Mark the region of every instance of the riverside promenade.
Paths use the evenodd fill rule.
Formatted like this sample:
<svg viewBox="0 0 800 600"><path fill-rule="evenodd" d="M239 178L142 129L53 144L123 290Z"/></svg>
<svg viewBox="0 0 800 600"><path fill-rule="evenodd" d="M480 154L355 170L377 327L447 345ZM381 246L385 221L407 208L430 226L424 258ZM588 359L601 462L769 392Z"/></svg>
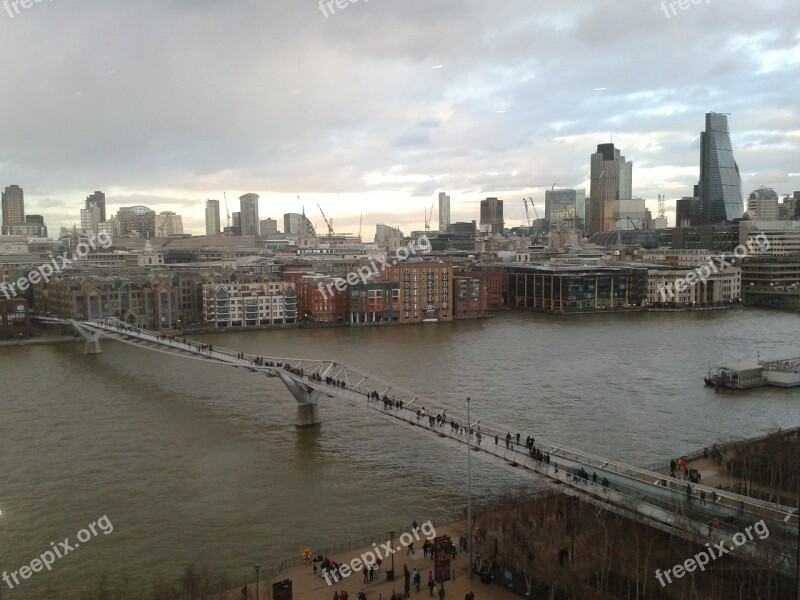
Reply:
<svg viewBox="0 0 800 600"><path fill-rule="evenodd" d="M427 585L429 574L433 569L433 559L423 557L422 545L426 538L422 535L420 540L414 542L414 554L407 554L406 547L394 553L395 581L387 581L386 572L392 566L392 556L384 558L379 572L372 583L364 583L363 572L357 572L329 586L318 572L315 576L311 565L300 565L291 568L273 579L259 582L258 600L272 600L272 583L288 579L292 581L294 600L331 600L336 592L347 591L350 600L356 600L357 592L365 592L368 600L389 600L394 592L403 597L404 585L403 566L407 565L410 571L417 569L423 575L419 593L412 582L410 598L430 598ZM469 591L474 592L476 600L512 600L520 598L498 585L482 583L477 575L470 579L468 565L469 555L459 551L456 558L451 561L451 571L455 571L455 579L444 583L445 599L450 600L462 600ZM343 565L369 551L374 551L373 545L362 547L326 557ZM436 536L449 535L457 546L459 537L465 534L465 521L436 528ZM242 588L226 592L219 600L243 600ZM255 583L251 583L247 589L247 600L256 599ZM433 597L439 599L437 585ZM395 539L395 547L399 546L397 532Z"/></svg>

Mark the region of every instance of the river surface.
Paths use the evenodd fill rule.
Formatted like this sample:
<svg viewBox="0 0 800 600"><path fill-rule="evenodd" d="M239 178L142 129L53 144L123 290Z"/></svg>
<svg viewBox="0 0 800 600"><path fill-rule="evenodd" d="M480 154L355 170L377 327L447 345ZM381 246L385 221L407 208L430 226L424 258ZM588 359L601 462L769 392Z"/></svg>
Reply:
<svg viewBox="0 0 800 600"><path fill-rule="evenodd" d="M189 563L206 563L241 582L253 564L273 565L305 547L326 546L430 517L447 518L465 506L466 470L464 456L374 416L328 400L321 407L323 426L319 432L297 432L293 427L296 403L278 380L105 341L101 356L84 357L82 344L0 347L0 570L15 570L83 528L107 514L114 532L98 535L54 563L52 572L35 573L14 590L5 589L5 598L70 597L104 575L141 582L178 575ZM462 409L467 395L474 415L575 447L635 464L645 464L722 441L800 425L800 391L763 388L745 393L717 393L702 384L709 363L800 354L800 315L745 309L696 313L642 313L556 317L510 312L492 319L437 325L244 332L194 337L219 346L263 355L337 359ZM473 461L473 490L479 502L524 485L509 474Z"/></svg>

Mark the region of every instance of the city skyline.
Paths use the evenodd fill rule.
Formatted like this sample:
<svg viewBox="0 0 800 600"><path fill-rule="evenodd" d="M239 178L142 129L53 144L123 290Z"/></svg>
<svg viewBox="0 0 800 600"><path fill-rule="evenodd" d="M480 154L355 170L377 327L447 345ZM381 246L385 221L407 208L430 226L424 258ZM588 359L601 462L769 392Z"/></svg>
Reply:
<svg viewBox="0 0 800 600"><path fill-rule="evenodd" d="M706 112L728 112L734 152L742 172L744 195L764 185L786 194L800 187L800 175L794 159L800 152L800 120L792 87L800 64L800 40L790 15L800 15L797 4L778 0L754 9L742 1L698 5L667 20L657 3L647 7L631 0L604 7L550 5L536 8L514 1L501 7L443 2L434 7L414 1L398 5L370 4L323 19L314 5L283 7L277 13L269 6L175 8L145 1L139 9L113 2L102 10L48 4L2 23L6 41L22 58L2 71L13 93L3 100L9 123L0 171L2 187L18 183L25 190L27 211L43 215L53 231L78 221L82 201L96 188L105 191L110 213L122 206L140 205L183 215L186 232L203 234L205 201L227 193L234 211L240 194L259 193L262 217L304 211L318 228L324 224L315 207L318 202L342 232L357 232L360 214L366 226L386 222L410 231L424 229L424 212L443 190L451 196L451 222L478 219L480 201L491 195L504 200L507 227L525 223L523 197L532 196L541 209L546 188L588 189L589 157L595 146L612 141L635 166L633 194L647 199L653 213L658 194L666 194L669 222L674 225L674 200L691 194L699 176L699 135ZM120 19L158 42L144 56L129 53L109 33ZM108 49L100 57L87 47L65 43L72 31L98 23L98 42ZM231 31L268 33L242 49L212 40ZM452 18L458 24L422 47L416 37ZM45 38L66 49L62 65L53 65L38 40ZM261 91L251 84L267 71L275 82ZM187 36L158 35L175 29L190 15ZM71 119L58 119L51 107L56 100ZM392 23L394 34L389 40L379 33ZM566 47L558 41L568 37L579 42ZM169 65L150 59L170 55ZM176 68L188 76L176 82ZM371 32L355 39L352 30Z"/></svg>

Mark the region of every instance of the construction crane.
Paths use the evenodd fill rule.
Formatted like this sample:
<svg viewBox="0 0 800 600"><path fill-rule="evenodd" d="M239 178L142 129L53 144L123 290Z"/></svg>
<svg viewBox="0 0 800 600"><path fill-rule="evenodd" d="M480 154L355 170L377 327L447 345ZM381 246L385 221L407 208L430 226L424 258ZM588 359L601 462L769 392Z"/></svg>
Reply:
<svg viewBox="0 0 800 600"><path fill-rule="evenodd" d="M528 200L527 198L523 198L524 202L526 217L527 224L530 232L532 228L532 224L528 207Z"/></svg>
<svg viewBox="0 0 800 600"><path fill-rule="evenodd" d="M225 207L227 216L227 227L230 228L231 226L231 215L230 211L228 207L226 192L223 192L224 198Z"/></svg>
<svg viewBox="0 0 800 600"><path fill-rule="evenodd" d="M328 219L325 214L323 210L319 204L317 204L323 218L327 226L328 232L328 237L334 237L333 221L332 219Z"/></svg>
<svg viewBox="0 0 800 600"><path fill-rule="evenodd" d="M530 197L530 202L533 209L536 220L539 220L538 213L538 211L537 211L534 203L532 197Z"/></svg>
<svg viewBox="0 0 800 600"><path fill-rule="evenodd" d="M428 209L425 209L424 214L424 226L426 231L429 231L431 226L432 214L433 216L434 205L432 204L430 211L430 215L427 210Z"/></svg>

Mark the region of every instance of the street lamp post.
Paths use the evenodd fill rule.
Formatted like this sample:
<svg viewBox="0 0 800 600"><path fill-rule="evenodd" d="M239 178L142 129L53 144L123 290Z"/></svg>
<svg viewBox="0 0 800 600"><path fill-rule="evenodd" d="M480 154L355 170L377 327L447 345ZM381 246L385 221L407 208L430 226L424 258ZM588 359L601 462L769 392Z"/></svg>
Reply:
<svg viewBox="0 0 800 600"><path fill-rule="evenodd" d="M391 580L393 580L395 576L395 571L394 552L392 552L391 560L392 558L391 566L392 564L391 569L392 573ZM391 544L391 548L394 549L394 545L393 541L395 533L395 531L390 531L389 534L390 534Z"/></svg>
<svg viewBox="0 0 800 600"><path fill-rule="evenodd" d="M0 581L0 600L4 599L3 598L3 585L4 585L2 581ZM0 509L0 520L2 517L2 512ZM0 571L2 571L2 568L0 568Z"/></svg>
<svg viewBox="0 0 800 600"><path fill-rule="evenodd" d="M466 397L467 409L467 421L468 429L467 433L468 449L468 487L467 510L467 539L469 551L469 562L468 567L469 573L469 577L473 579L473 571L472 567L473 563L472 525L471 487L471 431L472 427L470 415L470 398Z"/></svg>
<svg viewBox="0 0 800 600"><path fill-rule="evenodd" d="M256 564L254 567L255 572L256 576L256 600L259 600L259 572L261 568L261 564Z"/></svg>
<svg viewBox="0 0 800 600"><path fill-rule="evenodd" d="M797 600L800 600L800 486L798 492L798 511L797 509L798 523L797 549L796 556L796 596Z"/></svg>

